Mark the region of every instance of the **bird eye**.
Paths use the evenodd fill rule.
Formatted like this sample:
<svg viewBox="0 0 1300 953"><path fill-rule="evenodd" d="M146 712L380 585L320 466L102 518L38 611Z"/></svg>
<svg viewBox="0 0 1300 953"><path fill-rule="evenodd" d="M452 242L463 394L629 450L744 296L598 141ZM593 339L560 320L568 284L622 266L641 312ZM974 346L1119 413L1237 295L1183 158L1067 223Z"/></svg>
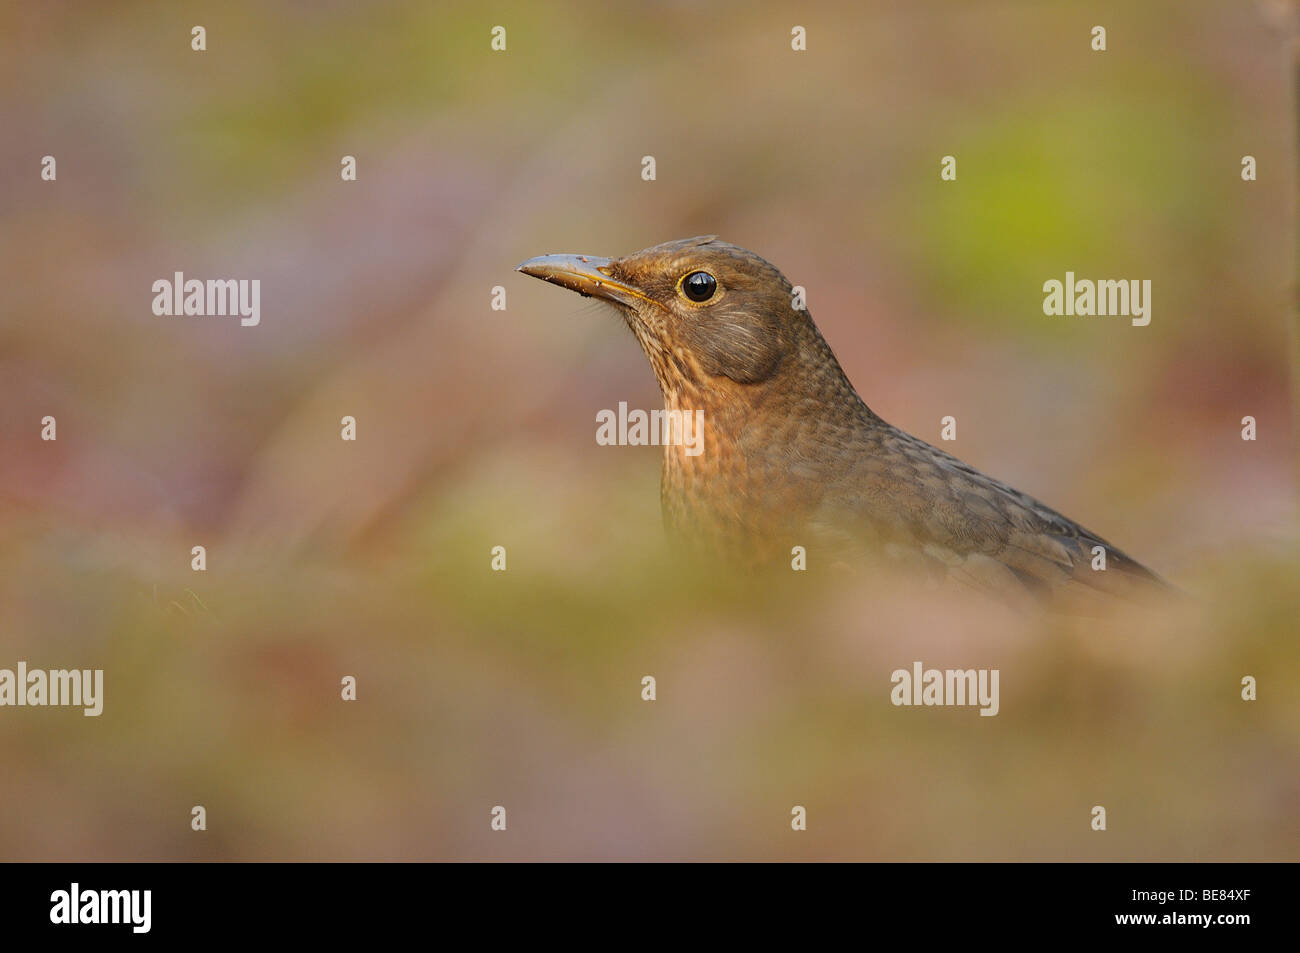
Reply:
<svg viewBox="0 0 1300 953"><path fill-rule="evenodd" d="M716 279L705 271L696 271L685 276L681 283L682 293L690 300L696 302L704 302L713 297L717 289Z"/></svg>

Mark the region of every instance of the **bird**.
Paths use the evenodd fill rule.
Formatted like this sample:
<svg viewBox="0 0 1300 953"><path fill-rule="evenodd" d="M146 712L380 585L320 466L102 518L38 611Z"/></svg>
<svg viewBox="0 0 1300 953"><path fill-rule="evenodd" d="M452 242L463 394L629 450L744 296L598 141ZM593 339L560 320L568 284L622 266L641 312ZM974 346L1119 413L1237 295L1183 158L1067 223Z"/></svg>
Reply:
<svg viewBox="0 0 1300 953"><path fill-rule="evenodd" d="M521 262L516 271L615 306L639 343L655 375L668 412L694 413L704 426L702 452L691 453L682 441L665 441L660 503L668 536L692 552L746 569L787 562L796 545L830 565L852 567L875 558L917 570L927 578L997 594L1052 599L1063 593L1082 592L1108 602L1171 586L1160 576L1094 533L1033 498L880 418L859 395L789 281L774 265L748 250L707 235L661 243L619 258L584 255L544 255Z"/></svg>

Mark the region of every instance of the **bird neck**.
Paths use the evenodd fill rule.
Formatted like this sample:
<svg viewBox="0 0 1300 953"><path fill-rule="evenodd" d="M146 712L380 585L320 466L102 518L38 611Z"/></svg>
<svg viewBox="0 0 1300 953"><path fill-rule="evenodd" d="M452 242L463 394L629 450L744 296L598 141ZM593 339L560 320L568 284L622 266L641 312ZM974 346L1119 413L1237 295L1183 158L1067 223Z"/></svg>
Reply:
<svg viewBox="0 0 1300 953"><path fill-rule="evenodd" d="M871 428L878 419L857 394L828 347L818 336L787 356L769 379L744 385L725 378L661 380L666 412L675 419L679 413L689 424L692 441L665 441L661 496L665 520L670 533L685 540L727 540L745 557L759 557L759 549L789 536L818 501L824 475L817 468L834 465L837 456L831 452L837 434Z"/></svg>

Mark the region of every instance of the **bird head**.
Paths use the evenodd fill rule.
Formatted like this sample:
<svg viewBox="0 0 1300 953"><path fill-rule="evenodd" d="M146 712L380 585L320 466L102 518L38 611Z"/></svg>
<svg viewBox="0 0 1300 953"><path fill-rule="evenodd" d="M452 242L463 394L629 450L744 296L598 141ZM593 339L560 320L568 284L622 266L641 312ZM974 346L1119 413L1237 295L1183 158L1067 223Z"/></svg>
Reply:
<svg viewBox="0 0 1300 953"><path fill-rule="evenodd" d="M546 255L523 262L516 270L584 295L603 299L618 307L650 360L666 397L688 390L707 397L710 391L733 392L736 385L759 385L796 370L807 347L826 353L815 355L823 361L830 352L806 312L794 306L792 285L776 268L752 252L709 236L666 242L617 259L583 255Z"/></svg>

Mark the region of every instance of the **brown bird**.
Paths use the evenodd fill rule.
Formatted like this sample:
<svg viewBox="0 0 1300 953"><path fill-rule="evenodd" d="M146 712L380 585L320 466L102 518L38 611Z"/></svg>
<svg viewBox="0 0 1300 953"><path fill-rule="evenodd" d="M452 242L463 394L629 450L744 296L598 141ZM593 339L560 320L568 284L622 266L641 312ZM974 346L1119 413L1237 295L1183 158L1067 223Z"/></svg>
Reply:
<svg viewBox="0 0 1300 953"><path fill-rule="evenodd" d="M1163 582L1156 575L1096 535L1043 504L882 420L860 398L806 309L796 307L791 283L770 263L743 248L704 236L661 244L618 259L579 255L548 255L524 261L516 270L617 306L651 363L668 411L703 411L703 451L693 455L681 443L666 445L660 498L669 535L736 561L750 564L788 562L794 545L831 565L883 554L985 590L1058 594L1062 589L1130 595ZM1104 547L1105 570L1094 569L1095 547Z"/></svg>

